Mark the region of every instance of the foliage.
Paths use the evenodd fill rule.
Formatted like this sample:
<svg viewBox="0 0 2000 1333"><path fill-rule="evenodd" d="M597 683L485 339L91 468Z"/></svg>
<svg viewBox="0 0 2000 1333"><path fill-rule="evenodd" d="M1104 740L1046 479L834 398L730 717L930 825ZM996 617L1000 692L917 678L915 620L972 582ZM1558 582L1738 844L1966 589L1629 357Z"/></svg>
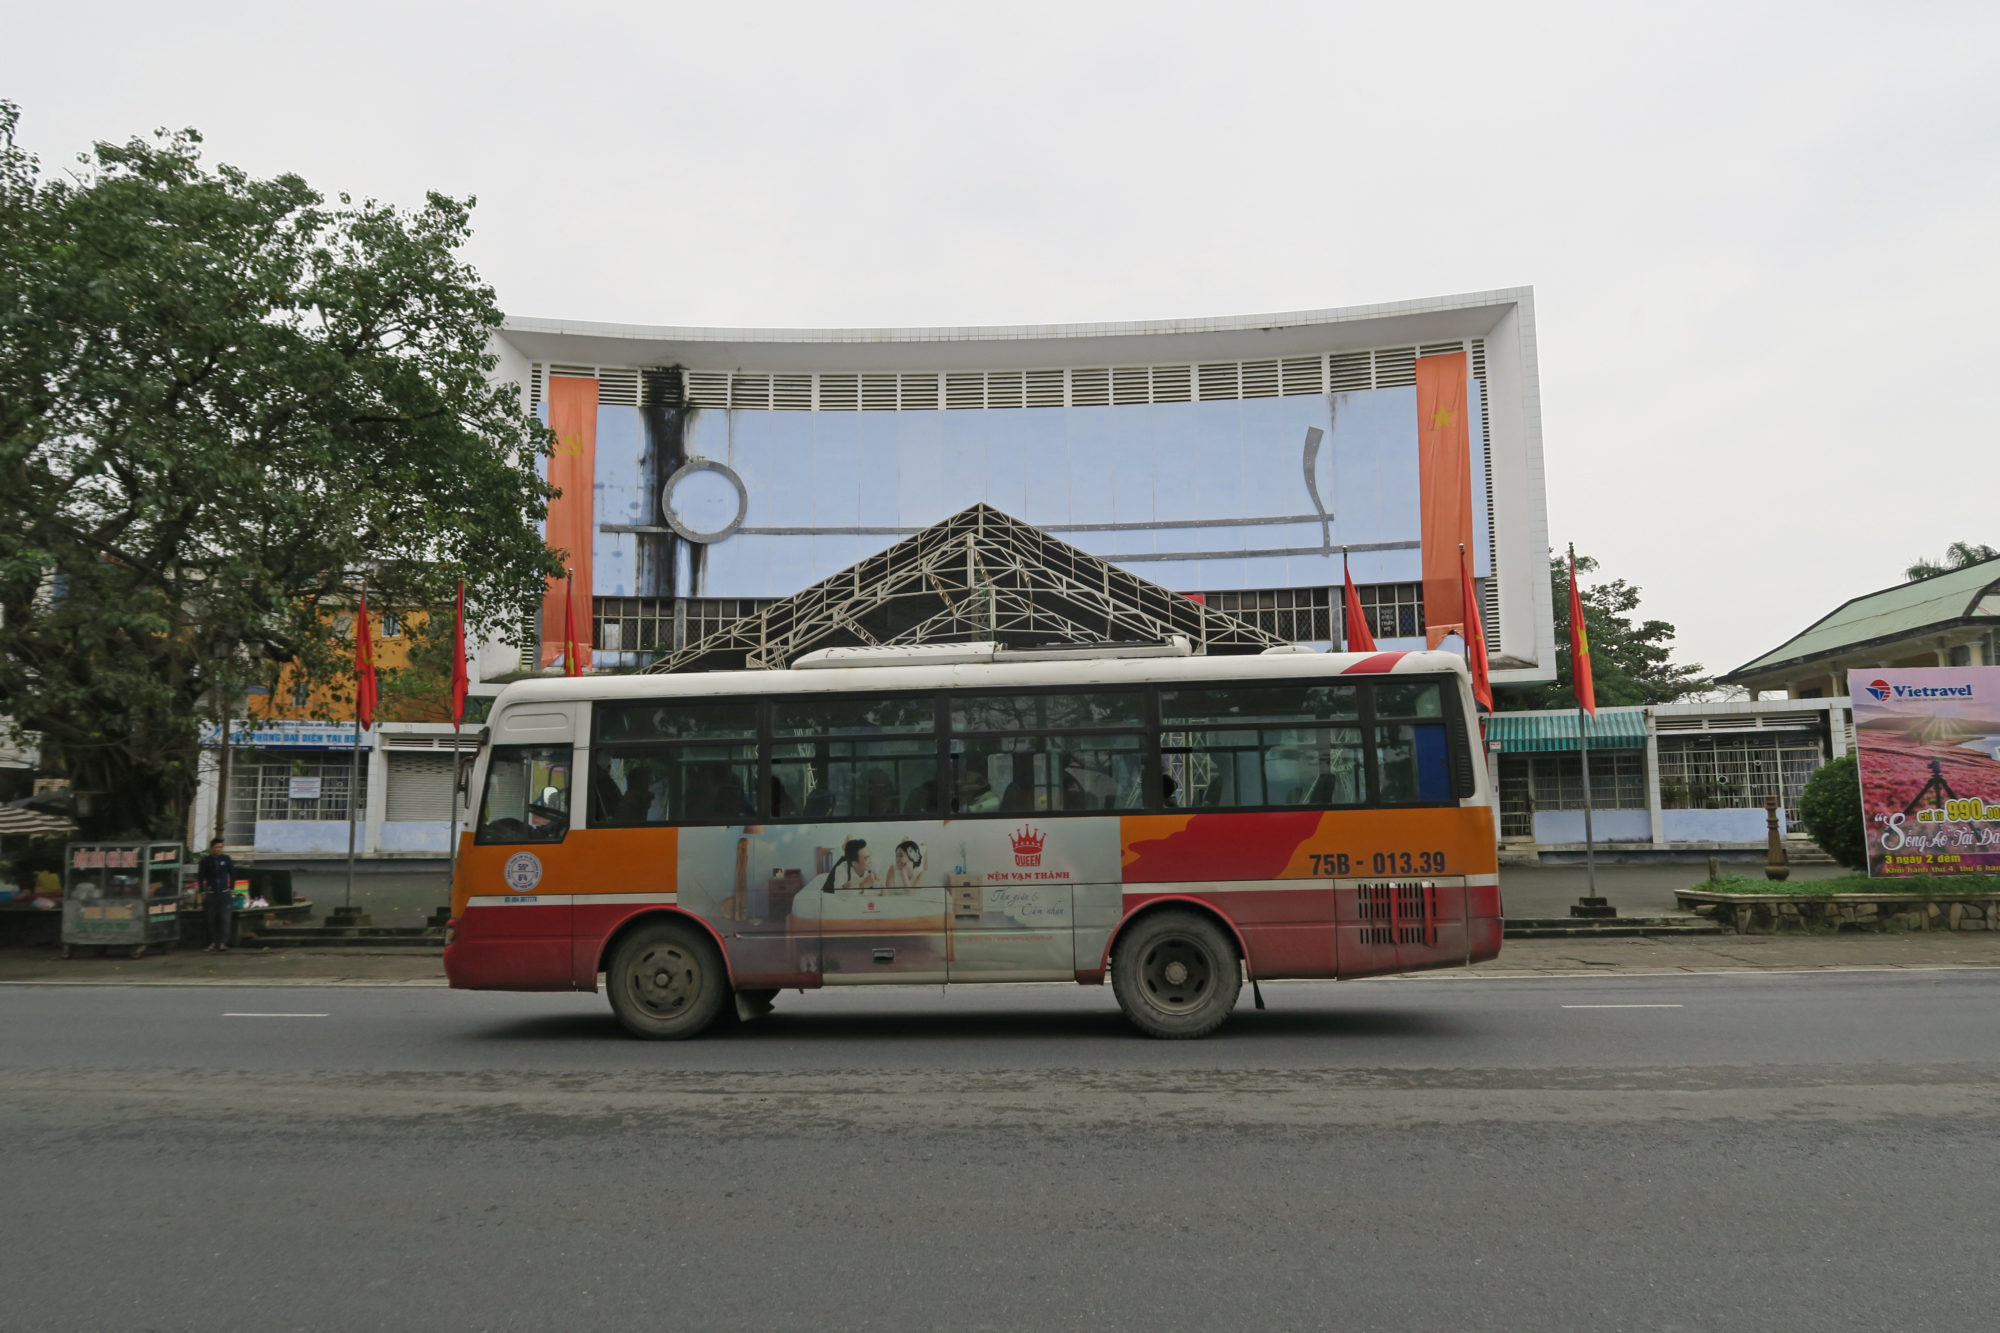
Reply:
<svg viewBox="0 0 2000 1333"><path fill-rule="evenodd" d="M1921 557L1906 569L1906 577L1913 581L1925 579L1988 560L2000 557L2000 551L1989 545L1955 541L1947 546L1944 557L1938 562Z"/></svg>
<svg viewBox="0 0 2000 1333"><path fill-rule="evenodd" d="M1677 665L1670 660L1670 646L1676 634L1674 625L1654 618L1635 623L1631 616L1639 605L1641 590L1622 579L1589 585L1581 577L1599 569L1596 559L1579 555L1576 562L1590 650L1595 700L1599 706L1647 705L1678 701L1712 688L1699 664ZM1573 709L1578 705L1570 685L1568 564L1560 554L1550 560L1554 611L1558 677L1552 685L1496 687L1496 705L1500 710Z"/></svg>
<svg viewBox="0 0 2000 1333"><path fill-rule="evenodd" d="M1752 876L1726 874L1714 881L1704 879L1690 886L1694 890L1726 894L1773 894L1822 896L1850 893L1882 893L1918 897L2000 894L2000 875L1969 874L1938 876L1920 876L1878 879L1859 874L1820 879L1792 879L1781 882L1770 881L1759 874Z"/></svg>
<svg viewBox="0 0 2000 1333"><path fill-rule="evenodd" d="M1852 869L1867 869L1865 833L1857 760L1852 753L1824 764L1808 781L1799 798L1799 817L1816 844L1839 863Z"/></svg>
<svg viewBox="0 0 2000 1333"><path fill-rule="evenodd" d="M261 181L232 166L205 167L193 130L95 147L70 177L49 179L16 143L17 107L0 102L0 714L40 740L46 765L68 775L88 804L84 823L92 836L177 833L195 784L198 724L289 661L320 675L344 669L328 609L349 606L363 576L378 605L444 606L462 574L478 618L512 624L532 608L555 562L537 536L549 493L535 466L552 441L508 386L489 383L489 339L500 319L492 293L460 258L473 204L434 193L412 211L342 197L332 206L293 174Z"/></svg>

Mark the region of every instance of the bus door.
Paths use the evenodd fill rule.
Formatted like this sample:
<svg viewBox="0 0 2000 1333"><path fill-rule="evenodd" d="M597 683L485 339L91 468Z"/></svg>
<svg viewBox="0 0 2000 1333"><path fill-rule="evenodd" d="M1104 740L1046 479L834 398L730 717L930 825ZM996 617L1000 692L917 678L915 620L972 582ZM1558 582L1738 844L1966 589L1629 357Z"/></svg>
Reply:
<svg viewBox="0 0 2000 1333"><path fill-rule="evenodd" d="M509 978L510 987L520 989L569 989L573 986L571 898L585 873L570 833L571 795L575 780L574 716L581 704L536 704L510 709L496 720L472 847L460 869L468 899L458 927L459 941L478 944L482 967Z"/></svg>

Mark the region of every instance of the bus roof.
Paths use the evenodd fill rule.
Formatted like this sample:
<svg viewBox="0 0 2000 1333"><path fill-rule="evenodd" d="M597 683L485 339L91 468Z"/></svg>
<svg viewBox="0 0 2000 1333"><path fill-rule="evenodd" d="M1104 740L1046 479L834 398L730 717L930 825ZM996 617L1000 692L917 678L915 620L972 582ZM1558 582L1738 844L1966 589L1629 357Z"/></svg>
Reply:
<svg viewBox="0 0 2000 1333"><path fill-rule="evenodd" d="M1078 686L1234 680L1274 681L1352 675L1449 674L1470 681L1464 657L1451 651L1414 651L1334 654L1308 651L1241 655L1173 657L1078 657L1071 660L837 667L654 674L629 674L531 678L506 685L496 700L495 709L515 703L677 697L884 692L931 689Z"/></svg>

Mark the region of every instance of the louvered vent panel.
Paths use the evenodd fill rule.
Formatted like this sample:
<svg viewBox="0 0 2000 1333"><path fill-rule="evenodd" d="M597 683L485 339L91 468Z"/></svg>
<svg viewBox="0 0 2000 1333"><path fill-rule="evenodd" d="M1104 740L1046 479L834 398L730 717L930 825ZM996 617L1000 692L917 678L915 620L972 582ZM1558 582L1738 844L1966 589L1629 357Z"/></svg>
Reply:
<svg viewBox="0 0 2000 1333"><path fill-rule="evenodd" d="M598 387L598 400L601 404L633 406L639 406L639 375L636 369L602 369L597 373Z"/></svg>
<svg viewBox="0 0 2000 1333"><path fill-rule="evenodd" d="M686 388L689 405L697 407L727 408L729 404L729 377L726 373L689 371L686 376Z"/></svg>
<svg viewBox="0 0 2000 1333"><path fill-rule="evenodd" d="M1493 474L1490 415L1482 379L1480 409L1480 442L1485 519L1491 568L1497 570L1500 566L1493 500ZM1485 622L1490 646L1498 643L1499 623L1499 598L1498 579L1490 580L1483 596ZM1475 343L1475 368L1482 353L1477 350L1484 345Z"/></svg>
<svg viewBox="0 0 2000 1333"><path fill-rule="evenodd" d="M540 405L544 400L543 377L543 366L539 363L533 363L530 369L530 383L529 387L531 407Z"/></svg>
<svg viewBox="0 0 2000 1333"><path fill-rule="evenodd" d="M1115 368L1112 373L1112 399L1115 404L1143 404L1151 401L1150 368L1145 367Z"/></svg>
<svg viewBox="0 0 2000 1333"><path fill-rule="evenodd" d="M1499 642L1500 619L1499 614L1499 580L1492 578L1475 581L1479 584L1476 595L1479 602L1482 629L1490 655L1495 651Z"/></svg>
<svg viewBox="0 0 2000 1333"><path fill-rule="evenodd" d="M1321 357L1289 359L1282 363L1282 393L1287 396L1317 394L1325 391L1325 358Z"/></svg>
<svg viewBox="0 0 2000 1333"><path fill-rule="evenodd" d="M1330 359L1330 387L1333 392L1347 392L1365 390L1373 387L1371 356L1366 352L1333 355Z"/></svg>
<svg viewBox="0 0 2000 1333"><path fill-rule="evenodd" d="M1070 403L1075 406L1098 405L1108 405L1111 400L1111 372L1107 369L1080 369L1070 371L1069 383Z"/></svg>
<svg viewBox="0 0 2000 1333"><path fill-rule="evenodd" d="M813 376L809 374L791 374L787 375L774 375L772 379L772 406L778 410L795 411L811 411L813 406Z"/></svg>
<svg viewBox="0 0 2000 1333"><path fill-rule="evenodd" d="M1379 388L1411 385L1415 384L1415 353L1413 348L1379 349L1374 354L1374 387Z"/></svg>
<svg viewBox="0 0 2000 1333"><path fill-rule="evenodd" d="M934 410L939 407L940 391L940 377L935 374L920 374L912 373L900 375L900 405L903 410Z"/></svg>
<svg viewBox="0 0 2000 1333"><path fill-rule="evenodd" d="M857 410L859 406L859 379L856 375L823 374L818 376L818 406L820 410L837 411Z"/></svg>
<svg viewBox="0 0 2000 1333"><path fill-rule="evenodd" d="M1182 402L1191 401L1191 369L1188 365L1176 366L1157 366L1152 368L1152 402Z"/></svg>
<svg viewBox="0 0 2000 1333"><path fill-rule="evenodd" d="M770 376L762 374L736 374L731 377L731 394L730 407L737 409L768 409L770 405Z"/></svg>
<svg viewBox="0 0 2000 1333"><path fill-rule="evenodd" d="M1240 386L1241 396L1247 399L1279 396L1279 367L1276 361L1244 362L1241 367Z"/></svg>
<svg viewBox="0 0 2000 1333"><path fill-rule="evenodd" d="M898 409L898 377L893 374L863 374L861 378L861 408L866 411L893 411Z"/></svg>
<svg viewBox="0 0 2000 1333"><path fill-rule="evenodd" d="M1484 342L1478 340L1284 359L1183 365L986 372L835 374L824 375L646 371L618 368L531 365L529 386L532 403L542 402L550 374L598 377L602 402L644 404L662 376L678 376L671 385L690 405L783 410L934 410L940 406L952 409L1220 401L1354 391L1414 384L1414 362L1421 356L1467 353L1475 377L1486 370Z"/></svg>
<svg viewBox="0 0 2000 1333"><path fill-rule="evenodd" d="M1025 397L1027 406L1064 406L1064 370L1030 370L1025 377Z"/></svg>
<svg viewBox="0 0 2000 1333"><path fill-rule="evenodd" d="M684 372L677 369L649 369L641 373L641 405L657 403L676 408L685 402Z"/></svg>
<svg viewBox="0 0 2000 1333"><path fill-rule="evenodd" d="M554 377L581 378L598 378L597 368L592 366L558 365L550 365L549 370L550 375Z"/></svg>
<svg viewBox="0 0 2000 1333"><path fill-rule="evenodd" d="M985 376L977 373L946 374L945 381L945 405L947 409L977 409L985 407Z"/></svg>

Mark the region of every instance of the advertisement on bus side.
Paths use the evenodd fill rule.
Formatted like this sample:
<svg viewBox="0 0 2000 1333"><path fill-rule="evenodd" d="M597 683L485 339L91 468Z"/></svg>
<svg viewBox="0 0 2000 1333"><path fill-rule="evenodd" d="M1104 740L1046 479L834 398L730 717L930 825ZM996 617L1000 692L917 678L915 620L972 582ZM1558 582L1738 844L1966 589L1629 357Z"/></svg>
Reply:
<svg viewBox="0 0 2000 1333"><path fill-rule="evenodd" d="M1120 889L1120 825L1117 818L1040 819L1029 815L1015 820L857 821L847 824L756 825L681 829L677 868L680 905L713 924L740 951L739 970L820 974L826 982L1016 976L1064 976L1073 972L1073 924L1079 891L1106 899L1101 908L1115 912Z"/></svg>

